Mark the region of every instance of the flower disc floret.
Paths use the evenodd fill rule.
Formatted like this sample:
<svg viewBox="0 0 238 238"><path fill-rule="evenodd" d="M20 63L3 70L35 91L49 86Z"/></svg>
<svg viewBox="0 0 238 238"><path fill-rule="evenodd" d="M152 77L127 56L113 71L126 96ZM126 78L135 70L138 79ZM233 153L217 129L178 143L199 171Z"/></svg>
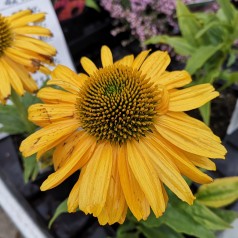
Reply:
<svg viewBox="0 0 238 238"><path fill-rule="evenodd" d="M9 28L8 24L5 19L5 18L0 15L0 57L3 54L5 49L11 45L12 39L12 33Z"/></svg>
<svg viewBox="0 0 238 238"><path fill-rule="evenodd" d="M109 66L98 70L85 84L80 92L80 96L78 100L77 106L79 118L82 124L82 128L98 139L96 140L107 140L113 143L117 143L121 144L128 140L134 139L139 140L140 136L145 136L151 129L156 111L155 109L158 104L159 99L158 95L157 87L138 71L134 70L130 67L121 65L116 66Z"/></svg>

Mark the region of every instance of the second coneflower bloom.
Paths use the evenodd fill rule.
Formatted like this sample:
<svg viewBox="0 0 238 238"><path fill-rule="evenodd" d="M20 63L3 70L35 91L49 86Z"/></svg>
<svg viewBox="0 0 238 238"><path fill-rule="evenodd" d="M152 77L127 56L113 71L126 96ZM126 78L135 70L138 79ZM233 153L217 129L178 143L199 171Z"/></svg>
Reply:
<svg viewBox="0 0 238 238"><path fill-rule="evenodd" d="M215 164L208 158L224 158L226 151L221 142L204 123L189 116L183 112L199 107L219 95L210 84L205 84L179 89L192 81L187 71L166 72L166 68L170 62L170 58L166 52L157 51L149 55L149 51L143 51L135 59L132 54L114 63L110 49L103 45L101 52L102 68L97 68L90 59L83 57L81 63L87 74L76 74L64 66L59 66L52 72L52 79L48 81L48 85L57 85L64 90L47 87L39 91L38 95L44 103L31 106L29 110L29 119L43 128L33 134L22 142L20 149L26 157L37 152L38 157L50 149L55 148L53 156L54 165L56 172L50 175L40 188L44 191L55 187L76 171L82 169L79 178L69 195L68 204L69 213L78 209L98 217L100 224L124 222L128 207L138 220L147 219L151 209L157 217L161 216L165 210L168 198L164 184L181 199L189 204L193 203L194 197L183 177L183 175L198 183L208 183L213 180L196 167L215 170Z"/></svg>
<svg viewBox="0 0 238 238"><path fill-rule="evenodd" d="M5 103L11 92L11 87L15 90L17 94L22 95L26 89L26 91L33 92L37 90L37 84L30 76L29 72L33 73L39 70L45 73L51 73L44 65L52 63L52 58L56 53L56 49L48 44L37 38L40 36L48 37L52 35L50 31L43 27L35 25L33 24L43 21L45 17L45 13L37 13L33 14L30 10L24 10L6 17L0 14L0 102Z"/></svg>

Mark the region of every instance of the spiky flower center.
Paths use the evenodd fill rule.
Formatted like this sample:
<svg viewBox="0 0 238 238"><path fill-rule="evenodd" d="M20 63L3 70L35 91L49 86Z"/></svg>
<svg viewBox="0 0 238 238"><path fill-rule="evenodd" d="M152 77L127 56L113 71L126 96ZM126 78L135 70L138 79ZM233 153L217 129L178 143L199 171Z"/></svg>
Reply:
<svg viewBox="0 0 238 238"><path fill-rule="evenodd" d="M77 109L82 128L99 140L107 140L113 143L117 143L121 144L129 140L134 139L139 140L140 136L145 136L151 129L156 112L155 109L158 104L159 99L156 87L138 71L126 66L120 65L113 65L98 70L94 75L89 78L81 89L77 105Z"/></svg>
<svg viewBox="0 0 238 238"><path fill-rule="evenodd" d="M0 57L4 54L4 50L11 45L12 39L12 33L7 22L5 18L0 15Z"/></svg>

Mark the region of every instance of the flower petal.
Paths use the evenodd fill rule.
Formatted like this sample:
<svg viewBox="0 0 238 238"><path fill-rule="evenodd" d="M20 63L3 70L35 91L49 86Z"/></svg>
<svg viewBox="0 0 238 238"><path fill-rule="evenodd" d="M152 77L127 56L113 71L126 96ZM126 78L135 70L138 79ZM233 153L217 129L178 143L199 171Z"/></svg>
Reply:
<svg viewBox="0 0 238 238"><path fill-rule="evenodd" d="M139 70L142 64L151 50L145 50L147 51L142 51L135 59L132 65L132 68Z"/></svg>
<svg viewBox="0 0 238 238"><path fill-rule="evenodd" d="M66 164L69 160L74 152L77 148L78 143L82 140L82 135L85 133L82 131L76 131L73 133L55 148L53 155L53 159L54 169L57 170Z"/></svg>
<svg viewBox="0 0 238 238"><path fill-rule="evenodd" d="M74 104L76 101L76 95L60 90L49 87L44 87L46 88L42 88L37 94L37 97L41 99L44 103L59 104L64 103Z"/></svg>
<svg viewBox="0 0 238 238"><path fill-rule="evenodd" d="M182 70L182 71L165 72L158 78L157 83L166 86L166 89L169 90L175 88L179 88L184 86L188 84L192 81L191 77L187 71Z"/></svg>
<svg viewBox="0 0 238 238"><path fill-rule="evenodd" d="M159 176L148 159L144 157L143 158L143 153L140 149L140 147L141 141L139 144L136 142L128 142L127 145L128 156L128 160L131 170L132 170L135 177L146 197L150 205L156 216L157 217L161 216L165 210L165 203L164 199L160 180L158 178Z"/></svg>
<svg viewBox="0 0 238 238"><path fill-rule="evenodd" d="M184 153L185 155L194 165L204 169L209 170L215 171L216 169L216 164L212 161L206 157L197 155L187 152L183 151L183 155Z"/></svg>
<svg viewBox="0 0 238 238"><path fill-rule="evenodd" d="M80 61L83 68L90 76L92 75L98 70L96 66L90 59L86 57L82 57Z"/></svg>
<svg viewBox="0 0 238 238"><path fill-rule="evenodd" d="M65 66L61 65L59 65L53 70L51 75L52 79L47 82L47 85L57 85L74 94L78 95L80 89L84 81L81 77L71 70Z"/></svg>
<svg viewBox="0 0 238 238"><path fill-rule="evenodd" d="M75 184L69 195L67 203L68 208L68 212L71 213L76 212L78 208L79 194L80 178L79 178Z"/></svg>
<svg viewBox="0 0 238 238"><path fill-rule="evenodd" d="M54 142L78 129L78 121L74 119L70 119L72 120L66 120L51 124L37 131L28 137L21 143L20 150L23 154L26 157L31 155L41 150L45 147L49 147L49 145L53 145L55 143Z"/></svg>
<svg viewBox="0 0 238 238"><path fill-rule="evenodd" d="M132 64L134 60L134 55L130 55L126 56L119 60L114 64L118 64L121 65L130 66L128 67L132 66Z"/></svg>
<svg viewBox="0 0 238 238"><path fill-rule="evenodd" d="M217 138L213 133L209 131L200 126L200 123L196 123L195 119L191 118L183 113L176 113L169 112L165 115L160 116L158 121L155 126L158 132L165 138L173 144L185 151L195 154L211 158L223 158L226 153L226 149L221 145Z"/></svg>
<svg viewBox="0 0 238 238"><path fill-rule="evenodd" d="M217 91L213 91L215 90L213 86L209 84L202 84L179 90L170 93L170 97L169 108L170 111L186 111L194 109L199 107L203 105L218 96L220 95Z"/></svg>
<svg viewBox="0 0 238 238"><path fill-rule="evenodd" d="M103 67L107 67L108 66L113 65L113 58L112 53L109 47L108 47L104 45L103 47L102 45L101 52L101 59Z"/></svg>
<svg viewBox="0 0 238 238"><path fill-rule="evenodd" d="M84 132L81 136L80 140L75 147L74 151L71 156L67 163L55 172L48 176L48 177L41 186L41 190L44 191L55 187L71 175L76 171L86 164L91 157L95 147L96 143L96 141L85 133Z"/></svg>
<svg viewBox="0 0 238 238"><path fill-rule="evenodd" d="M156 82L158 82L157 81L162 73L164 73L165 69L166 69L170 62L170 58L167 52L159 51L157 51L153 53L145 60L140 69L142 72L142 74L145 74L147 78L151 78L151 81Z"/></svg>
<svg viewBox="0 0 238 238"><path fill-rule="evenodd" d="M118 166L121 184L126 201L131 211L136 218L138 220L142 220L140 219L146 220L150 213L150 209L149 204L146 198L144 193L141 189L128 163L127 152L126 147L124 146L119 147Z"/></svg>
<svg viewBox="0 0 238 238"><path fill-rule="evenodd" d="M28 108L28 119L38 125L42 127L51 124L55 122L64 120L68 119L72 119L75 118L75 105L73 104L62 104L64 103L58 104L42 104L38 103L33 105Z"/></svg>
<svg viewBox="0 0 238 238"><path fill-rule="evenodd" d="M174 192L181 200L185 201L189 204L193 204L194 197L189 187L177 169L174 168L175 164L172 167L170 159L167 155L166 150L158 143L159 147L155 147L151 141L150 142L148 137L147 140L143 140L145 142L140 144L141 148L144 152L145 156L153 162L155 167L157 170L160 178L163 182L164 184L168 186L170 190Z"/></svg>
<svg viewBox="0 0 238 238"><path fill-rule="evenodd" d="M112 174L111 174L109 186L106 200L105 205L98 217L99 222L101 225L105 225L107 223L112 224L119 221L124 214L124 211L127 206L126 203L125 199L121 186L117 163L118 157L116 151L116 147L113 148L114 154L112 169Z"/></svg>
<svg viewBox="0 0 238 238"><path fill-rule="evenodd" d="M10 82L8 76L8 74L0 57L0 84L1 82L0 90L0 94L1 94L3 99L5 100L9 97L11 93L11 89Z"/></svg>
<svg viewBox="0 0 238 238"><path fill-rule="evenodd" d="M79 203L79 209L85 212L86 214L91 213L95 216L98 216L101 212L104 206L106 201L109 184L112 171L112 163L113 159L112 148L110 143L102 143L97 145L97 147L86 167L81 180L80 183L79 198L80 196Z"/></svg>
<svg viewBox="0 0 238 238"><path fill-rule="evenodd" d="M166 148L163 153L167 155L171 160L178 168L181 173L193 181L201 184L208 183L212 181L212 178L205 174L195 167L193 163L191 162L190 161L188 157L186 157L180 149L171 144L167 141L161 136L160 136L158 132L156 132L151 135L151 140L153 141L153 145L157 148L161 148L159 147Z"/></svg>

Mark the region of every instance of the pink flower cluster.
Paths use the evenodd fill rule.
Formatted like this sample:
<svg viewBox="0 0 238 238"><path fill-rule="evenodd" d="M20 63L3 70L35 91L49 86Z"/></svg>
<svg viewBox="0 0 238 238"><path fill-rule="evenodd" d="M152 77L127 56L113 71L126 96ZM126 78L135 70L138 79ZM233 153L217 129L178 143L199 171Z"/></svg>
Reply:
<svg viewBox="0 0 238 238"><path fill-rule="evenodd" d="M161 34L167 34L172 35L177 34L179 30L175 12L176 4L176 0L101 0L101 6L105 9L110 13L111 17L117 19L126 24L131 31L131 34L140 41L141 45L143 45L143 41L153 36ZM201 0L183 0L185 4L192 4L201 2ZM217 9L217 3L213 3L208 5L208 9L213 11Z"/></svg>

